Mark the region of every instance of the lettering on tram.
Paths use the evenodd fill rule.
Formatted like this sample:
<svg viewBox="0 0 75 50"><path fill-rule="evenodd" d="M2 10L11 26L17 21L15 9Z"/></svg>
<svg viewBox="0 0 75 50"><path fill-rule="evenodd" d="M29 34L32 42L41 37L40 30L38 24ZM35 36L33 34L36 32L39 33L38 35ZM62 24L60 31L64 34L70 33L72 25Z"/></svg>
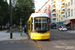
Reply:
<svg viewBox="0 0 75 50"><path fill-rule="evenodd" d="M35 13L31 14L31 15L29 19L26 24L28 26L26 28L29 35L31 39L37 40L41 40L50 39L50 28L49 30L50 19L47 14L43 13Z"/></svg>

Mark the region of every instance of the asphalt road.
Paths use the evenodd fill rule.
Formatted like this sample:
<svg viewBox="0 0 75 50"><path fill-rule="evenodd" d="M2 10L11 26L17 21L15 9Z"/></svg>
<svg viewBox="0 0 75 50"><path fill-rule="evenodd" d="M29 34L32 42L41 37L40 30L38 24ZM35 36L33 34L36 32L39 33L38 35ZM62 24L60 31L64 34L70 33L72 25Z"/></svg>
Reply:
<svg viewBox="0 0 75 50"><path fill-rule="evenodd" d="M58 40L75 40L75 33L70 33L66 31L59 31L56 29L52 29L50 30L51 36L50 40L52 41L55 40L55 41Z"/></svg>
<svg viewBox="0 0 75 50"><path fill-rule="evenodd" d="M0 41L0 50L40 50L34 41L26 40L10 40L6 41Z"/></svg>
<svg viewBox="0 0 75 50"><path fill-rule="evenodd" d="M40 50L75 50L75 34L73 33L69 33L66 31L59 31L55 29L51 29L50 31L51 35L51 37L49 41L37 41L37 42L42 49Z"/></svg>
<svg viewBox="0 0 75 50"><path fill-rule="evenodd" d="M75 50L75 34L73 33L69 33L66 31L59 31L56 29L52 29L50 30L51 36L50 34L51 37L49 41L43 40L45 41L36 41L36 42L32 40L28 39L22 40L10 40L0 41L0 50Z"/></svg>

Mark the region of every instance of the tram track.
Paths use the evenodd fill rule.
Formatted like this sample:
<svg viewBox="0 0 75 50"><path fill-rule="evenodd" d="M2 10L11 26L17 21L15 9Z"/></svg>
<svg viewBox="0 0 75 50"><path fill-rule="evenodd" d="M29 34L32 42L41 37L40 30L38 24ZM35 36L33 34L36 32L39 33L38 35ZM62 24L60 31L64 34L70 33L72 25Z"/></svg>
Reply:
<svg viewBox="0 0 75 50"><path fill-rule="evenodd" d="M28 38L28 42L29 40L34 41L38 48L40 48L40 50L44 50L42 48L36 40L31 40L33 39Z"/></svg>
<svg viewBox="0 0 75 50"><path fill-rule="evenodd" d="M41 50L43 50L41 46L40 46L36 40L34 40L34 41L40 49Z"/></svg>

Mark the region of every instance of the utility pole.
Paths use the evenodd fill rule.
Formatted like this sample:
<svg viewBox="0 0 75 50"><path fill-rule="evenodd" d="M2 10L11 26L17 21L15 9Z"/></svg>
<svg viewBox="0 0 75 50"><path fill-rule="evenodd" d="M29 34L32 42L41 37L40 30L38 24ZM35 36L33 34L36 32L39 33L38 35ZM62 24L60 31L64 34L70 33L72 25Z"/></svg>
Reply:
<svg viewBox="0 0 75 50"><path fill-rule="evenodd" d="M11 0L9 0L10 2L10 39L12 39L12 7Z"/></svg>

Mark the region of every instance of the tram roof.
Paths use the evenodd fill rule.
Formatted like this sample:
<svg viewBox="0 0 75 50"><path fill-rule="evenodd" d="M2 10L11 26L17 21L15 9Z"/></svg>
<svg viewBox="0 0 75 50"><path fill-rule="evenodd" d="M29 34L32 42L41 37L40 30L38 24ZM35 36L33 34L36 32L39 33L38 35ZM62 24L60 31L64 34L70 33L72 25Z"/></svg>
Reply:
<svg viewBox="0 0 75 50"><path fill-rule="evenodd" d="M47 17L49 16L45 13L32 13L27 22L32 19L30 18L32 17Z"/></svg>
<svg viewBox="0 0 75 50"><path fill-rule="evenodd" d="M32 12L31 17L47 17L49 16L45 13L33 13Z"/></svg>

